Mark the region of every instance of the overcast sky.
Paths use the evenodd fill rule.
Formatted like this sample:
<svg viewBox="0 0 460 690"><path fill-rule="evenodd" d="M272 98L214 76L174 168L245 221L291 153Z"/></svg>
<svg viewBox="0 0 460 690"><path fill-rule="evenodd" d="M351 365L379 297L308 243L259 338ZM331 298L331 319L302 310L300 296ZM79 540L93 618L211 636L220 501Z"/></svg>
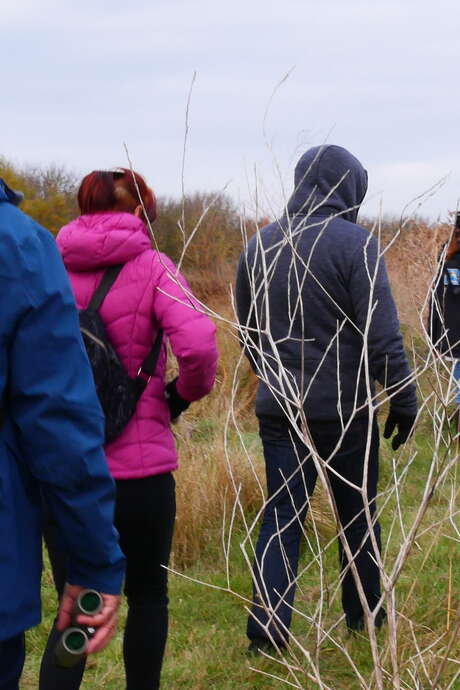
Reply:
<svg viewBox="0 0 460 690"><path fill-rule="evenodd" d="M180 195L187 94L195 70L196 77L191 100L185 170L185 191L227 189L234 199L248 202L258 186L262 206L276 215L283 205L282 185L290 192L295 160L309 146L327 142L343 145L354 153L368 170L370 186L363 212L374 215L382 204L385 213L400 214L406 204L448 175L445 185L418 210L421 214L443 219L457 206L460 195L459 77L460 59L460 3L456 0L236 0L224 2L213 0L0 0L2 79L1 136L0 154L20 164L62 164L81 175L92 169L127 164L122 142L127 142L134 165L160 195ZM290 76L277 88L288 71Z"/></svg>

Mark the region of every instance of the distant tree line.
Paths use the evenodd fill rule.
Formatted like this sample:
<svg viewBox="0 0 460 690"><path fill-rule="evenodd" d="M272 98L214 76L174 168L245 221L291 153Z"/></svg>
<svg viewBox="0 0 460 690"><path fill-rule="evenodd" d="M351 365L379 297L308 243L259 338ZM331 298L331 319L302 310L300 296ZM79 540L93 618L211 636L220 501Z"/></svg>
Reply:
<svg viewBox="0 0 460 690"><path fill-rule="evenodd" d="M193 193L182 199L159 197L157 205L157 218L153 226L153 230L157 247L176 262L182 260L182 265L194 287L199 283L200 297L204 298L219 291L231 276L242 245L240 215L233 201L227 195L207 193ZM19 167L0 157L0 175L8 185L23 192L25 198L20 208L55 235L60 228L79 214L76 197L79 181L75 175L57 164L44 167ZM248 221L248 234L255 232L255 223ZM191 236L193 236L185 251L184 247Z"/></svg>
<svg viewBox="0 0 460 690"><path fill-rule="evenodd" d="M61 166L51 165L45 168L28 166L21 168L0 157L0 175L10 187L22 191L25 197L21 207L24 211L54 234L66 223L78 214L76 199L77 180L76 176Z"/></svg>
<svg viewBox="0 0 460 690"><path fill-rule="evenodd" d="M155 241L159 249L164 252L175 262L179 262L197 295L204 300L212 299L214 303L220 296L228 298L228 287L233 281L237 261L243 245L242 235L249 236L272 219L264 218L258 219L244 218L232 199L224 194L205 192L195 192L182 199L158 197L157 218L153 226ZM54 234L79 213L76 197L79 181L76 175L62 166L50 165L46 167L18 166L0 156L0 175L12 188L21 190L25 197L21 208ZM434 252L448 234L449 227L418 218L406 223L387 259L391 265L398 263L399 258ZM402 227L400 218L384 216L379 222L382 244L386 245ZM376 224L375 219L360 216L360 223L371 231ZM435 245L436 249L427 252L428 246ZM418 246L423 236L423 247Z"/></svg>

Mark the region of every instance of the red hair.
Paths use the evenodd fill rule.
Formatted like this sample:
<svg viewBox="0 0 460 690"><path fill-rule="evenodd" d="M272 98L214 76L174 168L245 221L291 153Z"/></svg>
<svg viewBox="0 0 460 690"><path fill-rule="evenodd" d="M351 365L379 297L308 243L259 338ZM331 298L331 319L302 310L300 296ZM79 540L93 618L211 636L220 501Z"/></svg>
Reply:
<svg viewBox="0 0 460 690"><path fill-rule="evenodd" d="M126 168L118 168L113 170L91 172L83 178L78 191L78 202L80 210L83 215L105 212L118 211L133 213L138 206L142 204L145 210L142 216L145 221L145 214L152 223L156 217L156 199L153 191L149 188L141 175Z"/></svg>

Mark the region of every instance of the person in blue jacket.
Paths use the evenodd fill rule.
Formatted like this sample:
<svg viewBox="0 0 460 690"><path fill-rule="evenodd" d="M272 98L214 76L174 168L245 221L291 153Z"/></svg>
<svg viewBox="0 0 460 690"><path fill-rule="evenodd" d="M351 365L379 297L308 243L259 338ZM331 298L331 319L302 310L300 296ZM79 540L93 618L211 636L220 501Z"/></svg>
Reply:
<svg viewBox="0 0 460 690"><path fill-rule="evenodd" d="M61 630L68 625L74 601L82 588L93 588L104 594L104 609L93 621L97 631L90 643L88 653L102 649L113 635L124 570L124 559L113 524L114 488L103 452L103 417L94 387L90 368L80 336L77 313L66 273L52 235L17 208L22 196L12 190L0 178L0 389L1 401L0 458L0 690L17 690L24 661L24 631L40 622L41 538L41 492L59 526L63 548L69 556L68 582L59 608L58 625Z"/></svg>
<svg viewBox="0 0 460 690"><path fill-rule="evenodd" d="M308 149L298 161L295 171L295 187L283 216L254 235L240 259L236 285L236 303L244 350L259 379L256 408L265 457L268 497L255 553L253 605L247 628L251 652L288 644L303 523L317 479L317 468L304 440L306 432L323 462L340 529L339 550L343 607L348 628L352 631L363 629L365 618L356 578L346 553L349 546L361 585L377 627L381 626L386 615L381 603L380 575L376 547L380 550L380 527L375 515L379 460L379 433L375 414L383 399L374 387L377 380L391 400L384 436L392 437L393 450L406 441L414 425L417 412L416 390L404 350L397 313L377 240L355 222L367 189L367 173L359 161L341 146L327 145ZM375 539L371 539L365 511L366 502L372 519Z"/></svg>

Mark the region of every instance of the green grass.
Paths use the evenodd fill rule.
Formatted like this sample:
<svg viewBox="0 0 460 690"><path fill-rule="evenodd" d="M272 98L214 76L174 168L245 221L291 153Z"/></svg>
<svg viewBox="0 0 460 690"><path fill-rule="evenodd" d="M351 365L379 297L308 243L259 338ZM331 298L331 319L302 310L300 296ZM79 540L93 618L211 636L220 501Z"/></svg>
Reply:
<svg viewBox="0 0 460 690"><path fill-rule="evenodd" d="M245 603L237 596L250 597L250 577L239 547L243 534L237 521L230 558L231 588L234 594L201 585L176 575L170 576L170 631L163 673L163 687L168 690L213 688L221 690L280 688L289 686L249 668L286 678L286 669L278 663L261 658L247 660L246 653L247 641L245 635L246 618ZM447 638L459 613L460 601L458 585L458 543L451 525L443 521L419 538L406 563L396 590L398 611L412 621L412 630L405 617L400 618L398 644L403 679L409 688L430 688L428 681L421 676L418 687L408 673L412 668L410 659L416 652L413 642L414 634L421 649L435 644L425 658L428 670L434 668L444 653ZM373 666L367 635L348 637L342 621L334 633L337 646L326 640L320 648L320 667L323 680L334 690L360 687L343 653L346 649L366 681L371 677ZM415 441L418 455L402 485L403 523L405 529L410 525L419 504L432 455L429 437L423 426ZM121 650L122 623L116 638L105 652L90 659L82 688L86 690L97 688L124 690ZM36 690L40 657L56 606L49 570L45 569L43 581L44 623L27 634L28 654L21 689ZM292 631L307 651L315 655L315 633L303 616L314 613L320 592L318 566L312 566L305 572L299 584L296 603L299 613L294 615ZM206 544L197 561L183 571L186 575L219 587L226 587L225 564L219 538L208 539L202 534ZM401 526L394 519L396 514L394 497L390 499L381 518L384 546L393 524L386 560L391 565L401 539ZM445 518L452 484L456 479L454 470L432 499L421 529ZM332 535L329 527L321 531L327 588L330 597L336 588L338 572L336 544L326 547ZM382 440L380 489L383 493L392 482L392 454L387 443ZM340 593L323 606L323 617L330 626L341 617ZM437 690L444 690L458 667L454 661L448 661ZM207 426L203 424L195 443L210 444ZM301 557L301 568L311 563L311 551L304 544ZM382 652L386 646L388 632L385 627L377 636ZM297 677L303 688L315 687L300 670ZM458 639L449 653L450 660L460 657L460 643ZM408 457L404 450L399 456L398 468L402 469ZM297 658L304 670L308 668L305 657L296 650ZM213 534L217 535L222 515L216 515ZM391 671L390 657L385 656L384 667ZM444 631L447 635L437 643L436 640ZM452 688L460 690L460 679ZM180 471L176 481L182 481Z"/></svg>

